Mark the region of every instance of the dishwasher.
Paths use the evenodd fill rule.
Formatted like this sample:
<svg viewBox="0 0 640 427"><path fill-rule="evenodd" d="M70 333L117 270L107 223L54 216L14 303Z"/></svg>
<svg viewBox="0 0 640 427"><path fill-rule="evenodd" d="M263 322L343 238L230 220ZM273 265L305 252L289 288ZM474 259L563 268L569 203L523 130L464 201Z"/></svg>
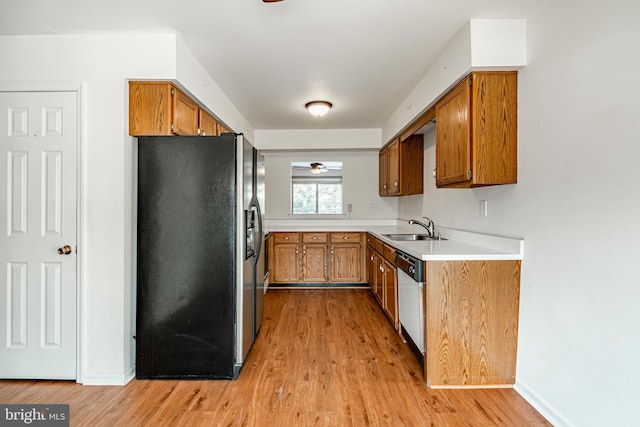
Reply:
<svg viewBox="0 0 640 427"><path fill-rule="evenodd" d="M425 353L424 318L424 264L422 260L400 251L396 250L396 260L398 287L398 305L399 317L405 338L415 353L419 352L419 360L422 360Z"/></svg>

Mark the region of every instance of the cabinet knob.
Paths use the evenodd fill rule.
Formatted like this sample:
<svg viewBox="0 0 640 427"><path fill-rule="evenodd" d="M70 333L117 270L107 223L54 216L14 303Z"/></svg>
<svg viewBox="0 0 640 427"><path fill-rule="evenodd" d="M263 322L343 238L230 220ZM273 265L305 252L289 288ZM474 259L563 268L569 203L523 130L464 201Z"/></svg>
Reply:
<svg viewBox="0 0 640 427"><path fill-rule="evenodd" d="M349 240L349 237L347 236L343 236L343 240Z"/></svg>
<svg viewBox="0 0 640 427"><path fill-rule="evenodd" d="M317 236L313 236L312 239L312 240L316 240L319 238Z"/></svg>
<svg viewBox="0 0 640 427"><path fill-rule="evenodd" d="M284 237L283 240L288 240L291 238L289 237Z"/></svg>
<svg viewBox="0 0 640 427"><path fill-rule="evenodd" d="M397 187L398 187L398 181L395 181L394 186Z"/></svg>

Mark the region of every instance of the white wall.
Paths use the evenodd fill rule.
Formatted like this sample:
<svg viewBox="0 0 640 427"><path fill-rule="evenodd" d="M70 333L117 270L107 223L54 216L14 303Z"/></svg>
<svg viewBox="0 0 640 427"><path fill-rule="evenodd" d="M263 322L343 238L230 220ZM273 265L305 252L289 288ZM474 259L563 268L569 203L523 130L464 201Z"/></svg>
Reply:
<svg viewBox="0 0 640 427"><path fill-rule="evenodd" d="M81 259L82 329L82 381L86 384L123 384L133 376L135 360L135 344L132 337L135 332L135 226L136 222L135 161L135 138L128 137L128 92L127 79L174 80L183 75L182 87L225 110L219 114L225 122L252 133L242 116L237 113L211 79L202 75L201 67L179 43L176 35L47 36L0 37L0 55L3 64L12 65L0 67L0 82L21 82L21 86L36 90L47 82L75 81L83 84L81 128L82 169L81 174L81 239L79 246Z"/></svg>
<svg viewBox="0 0 640 427"><path fill-rule="evenodd" d="M428 109L445 93L472 70L502 69L518 69L526 64L526 24L525 20L486 19L482 20L472 20L460 29L445 46L441 54L434 62L425 75L384 124L381 135L383 144L389 141L405 127Z"/></svg>
<svg viewBox="0 0 640 427"><path fill-rule="evenodd" d="M295 151L308 150L341 150L346 148L352 150L380 149L382 145L381 142L381 129L323 129L314 130L302 129L291 129L289 130L256 130L255 134L256 136L255 145L258 150L291 150Z"/></svg>
<svg viewBox="0 0 640 427"><path fill-rule="evenodd" d="M266 211L265 219L270 220L290 220L294 218L290 216L291 161L309 162L338 161L343 161L343 193L345 206L350 203L354 206L351 216L340 217L341 220L352 220L395 219L397 215L397 198L383 198L378 195L378 151L309 151L289 152L265 152L266 183ZM370 205L375 204L375 209ZM310 225L314 220L309 220Z"/></svg>
<svg viewBox="0 0 640 427"><path fill-rule="evenodd" d="M9 67L0 67L0 81L32 82L34 88L38 89L38 82L75 81L84 83L81 125L82 170L81 175L82 194L80 200L82 230L79 245L81 259L82 329L82 380L88 383L122 383L133 373L133 277L135 273L133 187L133 156L134 140L127 136L127 88L125 79L132 76L162 78L173 78L175 67L171 52L175 52L175 36L58 36L0 37L0 56Z"/></svg>
<svg viewBox="0 0 640 427"><path fill-rule="evenodd" d="M176 78L180 86L195 99L196 99L212 114L222 121L228 128L237 133L243 133L252 142L255 138L254 129L231 102L218 85L213 81L193 55L188 49L184 43L181 36L177 37L175 58L176 70Z"/></svg>
<svg viewBox="0 0 640 427"><path fill-rule="evenodd" d="M638 100L640 93L638 42L640 38L640 2L620 0L608 2L606 6L592 2L557 0L545 2L527 21L528 66L519 73L519 184L469 190L459 189L436 189L429 173L435 166L434 133L425 134L425 165L426 187L424 197L401 198L399 210L407 216L427 215L443 226L525 238L525 256L522 269L520 327L516 389L556 425L593 426L640 426L640 393L638 389L640 350L640 268L640 186L636 171L640 150L640 126ZM489 217L479 217L479 200L488 200Z"/></svg>

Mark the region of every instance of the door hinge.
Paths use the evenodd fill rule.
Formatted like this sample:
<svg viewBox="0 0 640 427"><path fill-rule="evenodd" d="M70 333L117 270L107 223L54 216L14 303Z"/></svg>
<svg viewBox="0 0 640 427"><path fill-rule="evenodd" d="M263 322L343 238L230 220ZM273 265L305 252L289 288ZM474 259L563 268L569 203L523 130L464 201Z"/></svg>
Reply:
<svg viewBox="0 0 640 427"><path fill-rule="evenodd" d="M171 96L174 96L175 94L174 88L172 86L171 91Z"/></svg>
<svg viewBox="0 0 640 427"><path fill-rule="evenodd" d="M468 78L468 85L471 86L472 86L472 78L470 75Z"/></svg>
<svg viewBox="0 0 640 427"><path fill-rule="evenodd" d="M170 129L172 130L170 131L174 131L174 123L171 123Z"/></svg>
<svg viewBox="0 0 640 427"><path fill-rule="evenodd" d="M468 179L471 180L473 176L473 174L472 170L468 170Z"/></svg>

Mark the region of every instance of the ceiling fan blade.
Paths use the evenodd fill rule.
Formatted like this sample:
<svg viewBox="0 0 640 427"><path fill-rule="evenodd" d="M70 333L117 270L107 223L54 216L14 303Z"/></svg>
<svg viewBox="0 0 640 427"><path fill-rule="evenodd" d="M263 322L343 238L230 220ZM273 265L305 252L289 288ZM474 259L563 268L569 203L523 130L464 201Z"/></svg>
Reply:
<svg viewBox="0 0 640 427"><path fill-rule="evenodd" d="M278 2L283 0L263 0L263 2L269 3L274 2Z"/></svg>

